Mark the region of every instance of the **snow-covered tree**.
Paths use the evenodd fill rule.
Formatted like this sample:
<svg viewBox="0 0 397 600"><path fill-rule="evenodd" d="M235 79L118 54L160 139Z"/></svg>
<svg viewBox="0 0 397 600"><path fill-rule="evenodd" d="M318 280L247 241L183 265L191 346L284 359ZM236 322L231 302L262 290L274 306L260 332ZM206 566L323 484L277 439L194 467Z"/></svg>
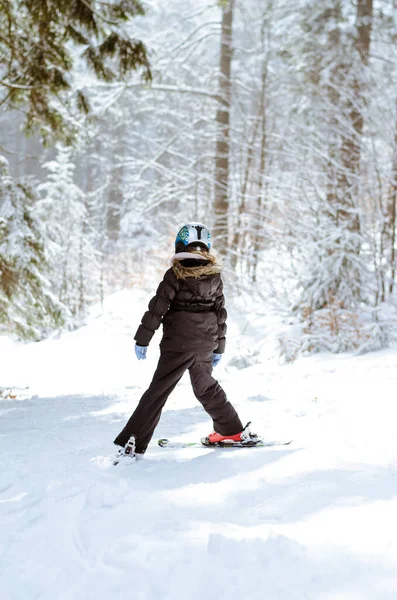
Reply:
<svg viewBox="0 0 397 600"><path fill-rule="evenodd" d="M67 309L57 298L52 289L50 262L45 247L45 234L39 220L33 211L37 198L34 188L34 182L26 180L13 181L9 173L7 163L3 157L0 164L0 196L2 200L0 211L0 328L4 331L23 337L37 340L55 328L62 327L67 319Z"/></svg>
<svg viewBox="0 0 397 600"><path fill-rule="evenodd" d="M56 158L44 164L44 168L47 172L47 180L39 186L40 198L36 205L36 214L39 215L46 233L49 254L57 276L53 283L54 293L59 297L60 301L67 305L73 315L84 315L85 309L90 297L95 294L95 289L99 283L91 278L93 270L98 271L97 254L94 246L97 238L97 233L90 220L89 203L89 197L74 183L74 176L75 166L72 160L72 153L71 149L58 144Z"/></svg>
<svg viewBox="0 0 397 600"><path fill-rule="evenodd" d="M11 108L17 104L27 109L26 125L29 131L39 127L44 135L51 138L70 137L73 127L73 121L67 113L76 109L88 114L89 104L83 89L74 88L70 77L76 60L73 48L80 48L81 59L98 79L106 81L123 80L131 71L139 68L150 81L150 71L145 48L142 42L126 35L123 26L132 18L145 13L139 0L116 0L112 2L87 2L79 0L11 0L5 0L0 3L0 100L2 105Z"/></svg>

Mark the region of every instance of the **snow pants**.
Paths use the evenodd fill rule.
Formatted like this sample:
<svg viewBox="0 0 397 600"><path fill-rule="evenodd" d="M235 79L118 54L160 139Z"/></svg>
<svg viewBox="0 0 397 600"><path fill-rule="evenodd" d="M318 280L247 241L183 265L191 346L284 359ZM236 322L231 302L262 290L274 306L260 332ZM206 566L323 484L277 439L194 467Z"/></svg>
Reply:
<svg viewBox="0 0 397 600"><path fill-rule="evenodd" d="M192 353L161 351L160 359L151 384L140 400L138 405L124 428L113 442L117 445L124 446L133 434L136 438L136 452L144 453L152 437L161 415L162 410L169 396L187 369L189 371L192 387L196 397L213 420L214 431L223 435L233 435L242 431L243 426L237 413L232 405L228 400L224 391L219 384L212 376L212 352Z"/></svg>

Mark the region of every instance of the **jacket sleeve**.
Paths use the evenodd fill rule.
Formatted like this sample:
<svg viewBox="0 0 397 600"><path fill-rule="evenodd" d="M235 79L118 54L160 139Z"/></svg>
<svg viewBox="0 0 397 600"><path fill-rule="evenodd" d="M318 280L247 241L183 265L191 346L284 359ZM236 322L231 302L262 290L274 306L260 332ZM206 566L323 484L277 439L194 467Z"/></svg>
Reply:
<svg viewBox="0 0 397 600"><path fill-rule="evenodd" d="M148 309L145 313L139 326L134 338L137 344L141 346L148 346L155 332L161 324L162 319L168 311L170 303L174 298L178 290L178 281L171 268L165 274L163 279L158 288L155 295L151 300L149 304Z"/></svg>
<svg viewBox="0 0 397 600"><path fill-rule="evenodd" d="M227 317L227 312L225 308L225 300L223 292L223 283L220 278L220 284L217 291L217 296L215 302L215 310L217 315L218 327L218 347L214 351L214 353L223 354L225 350L226 338L227 327L226 323Z"/></svg>

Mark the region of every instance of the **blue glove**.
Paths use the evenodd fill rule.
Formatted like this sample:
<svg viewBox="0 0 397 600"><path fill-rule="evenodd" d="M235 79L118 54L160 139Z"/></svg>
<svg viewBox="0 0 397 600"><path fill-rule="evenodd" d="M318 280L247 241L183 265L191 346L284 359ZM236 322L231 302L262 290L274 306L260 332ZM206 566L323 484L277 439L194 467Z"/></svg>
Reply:
<svg viewBox="0 0 397 600"><path fill-rule="evenodd" d="M146 359L147 347L141 346L140 347L137 343L135 346L135 352L138 359L139 360L144 360Z"/></svg>
<svg viewBox="0 0 397 600"><path fill-rule="evenodd" d="M215 367L218 365L221 360L222 356L222 354L213 353L212 360L212 366Z"/></svg>

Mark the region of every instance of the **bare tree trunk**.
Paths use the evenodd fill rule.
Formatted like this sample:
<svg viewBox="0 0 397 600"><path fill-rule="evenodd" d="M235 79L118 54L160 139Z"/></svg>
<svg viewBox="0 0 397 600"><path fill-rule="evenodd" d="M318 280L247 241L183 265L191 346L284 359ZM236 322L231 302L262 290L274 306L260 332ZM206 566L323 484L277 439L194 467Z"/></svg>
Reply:
<svg viewBox="0 0 397 600"><path fill-rule="evenodd" d="M373 18L373 0L357 0L357 7L356 16L357 30L356 47L360 54L363 64L368 65L368 59L370 46Z"/></svg>
<svg viewBox="0 0 397 600"><path fill-rule="evenodd" d="M62 281L60 289L59 298L61 302L63 302L69 306L71 305L71 300L68 296L68 278L69 258L69 254L72 243L72 233L70 229L68 236L65 250L64 251L64 257L62 267ZM75 308L73 305L73 314L75 314Z"/></svg>
<svg viewBox="0 0 397 600"><path fill-rule="evenodd" d="M217 248L226 255L228 244L229 178L230 112L231 88L232 38L233 6L235 0L231 0L223 7L220 60L220 68L218 84L219 88L220 104L216 115L217 131L215 173L215 199L214 210L215 214L214 233Z"/></svg>
<svg viewBox="0 0 397 600"><path fill-rule="evenodd" d="M396 251L395 247L396 243L397 211L396 212L397 198L397 96L395 102L395 121L394 138L393 155L391 167L390 184L385 206L381 206L383 221L383 225L380 238L380 262L387 261L381 270L382 284L382 293L381 300L386 301L386 292L392 294L394 289L396 274ZM397 0L391 2L393 11L397 11ZM397 33L392 34L392 41L395 45L397 41ZM386 275L390 275L390 279L387 285Z"/></svg>
<svg viewBox="0 0 397 600"><path fill-rule="evenodd" d="M109 191L107 213L107 229L108 238L113 241L118 241L120 230L121 209L123 198L122 193L123 171L121 164L123 163L124 151L124 143L122 137L119 141L119 153L117 157L113 158L113 162L112 177Z"/></svg>
<svg viewBox="0 0 397 600"><path fill-rule="evenodd" d="M268 59L267 52L271 43L273 0L269 0L264 8L261 32L261 52L263 57L259 103L251 142L248 149L247 165L242 190L242 199L239 212L239 217L234 239L233 248L238 252L240 248L242 216L248 211L253 222L251 226L252 232L251 236L253 248L253 258L251 262L251 278L255 283L260 250L263 244L263 223L264 186L267 152L267 125L266 102L268 75ZM257 149L255 145L259 133L259 165L256 170L252 196L253 206L249 207L247 200L247 190L249 186L249 181ZM234 255L235 262L234 267L237 262L237 254Z"/></svg>
<svg viewBox="0 0 397 600"><path fill-rule="evenodd" d="M397 113L396 115L396 119L394 141L394 156L392 168L390 189L387 208L387 218L390 241L390 253L389 262L391 269L391 280L389 286L389 293L393 293L396 273L396 253L395 249L396 241L396 229L397 223L396 224L397 187Z"/></svg>
<svg viewBox="0 0 397 600"><path fill-rule="evenodd" d="M342 140L341 155L343 168L339 182L345 199L348 203L350 208L354 210L357 204L357 191L360 174L361 144L364 122L362 108L365 101L365 95L362 82L359 77L354 76L351 86L351 92L352 98L349 103L348 110L348 120L350 124L350 134ZM373 0L357 0L356 19L356 31L355 45L363 66L367 66L370 46L373 16ZM349 230L356 232L360 232L360 222L357 212L350 220Z"/></svg>
<svg viewBox="0 0 397 600"><path fill-rule="evenodd" d="M86 217L85 217L82 225L82 229L80 237L79 252L79 313L81 316L84 314L85 300L85 291L84 268L84 250L85 246L86 224Z"/></svg>
<svg viewBox="0 0 397 600"><path fill-rule="evenodd" d="M82 317L84 315L86 303L86 281L85 277L86 257L86 246L87 242L86 238L88 233L89 226L88 228L89 210L87 194L84 199L84 211L82 219L79 250L79 312Z"/></svg>
<svg viewBox="0 0 397 600"><path fill-rule="evenodd" d="M396 253L395 249L396 241L396 214L397 192L397 185L395 182L392 187L392 192L390 198L390 223L391 231L390 252L391 280L389 286L389 293L392 294L394 287L395 280L396 274ZM395 177L397 177L397 163L395 166Z"/></svg>
<svg viewBox="0 0 397 600"><path fill-rule="evenodd" d="M258 175L256 209L256 214L254 214L254 223L253 228L254 232L253 249L252 280L255 284L257 279L257 270L259 259L259 255L263 242L264 210L264 181L266 169L267 149L267 121L266 104L267 82L268 68L267 59L265 58L262 71L261 100L260 110L261 114L261 132L260 161Z"/></svg>
<svg viewBox="0 0 397 600"><path fill-rule="evenodd" d="M237 267L241 247L243 219L247 212L247 190L253 163L255 156L255 145L259 127L260 115L259 112L257 118L255 121L252 138L248 143L248 151L247 160L241 192L241 201L238 207L238 215L232 242L233 253L231 257L231 263L233 268Z"/></svg>

